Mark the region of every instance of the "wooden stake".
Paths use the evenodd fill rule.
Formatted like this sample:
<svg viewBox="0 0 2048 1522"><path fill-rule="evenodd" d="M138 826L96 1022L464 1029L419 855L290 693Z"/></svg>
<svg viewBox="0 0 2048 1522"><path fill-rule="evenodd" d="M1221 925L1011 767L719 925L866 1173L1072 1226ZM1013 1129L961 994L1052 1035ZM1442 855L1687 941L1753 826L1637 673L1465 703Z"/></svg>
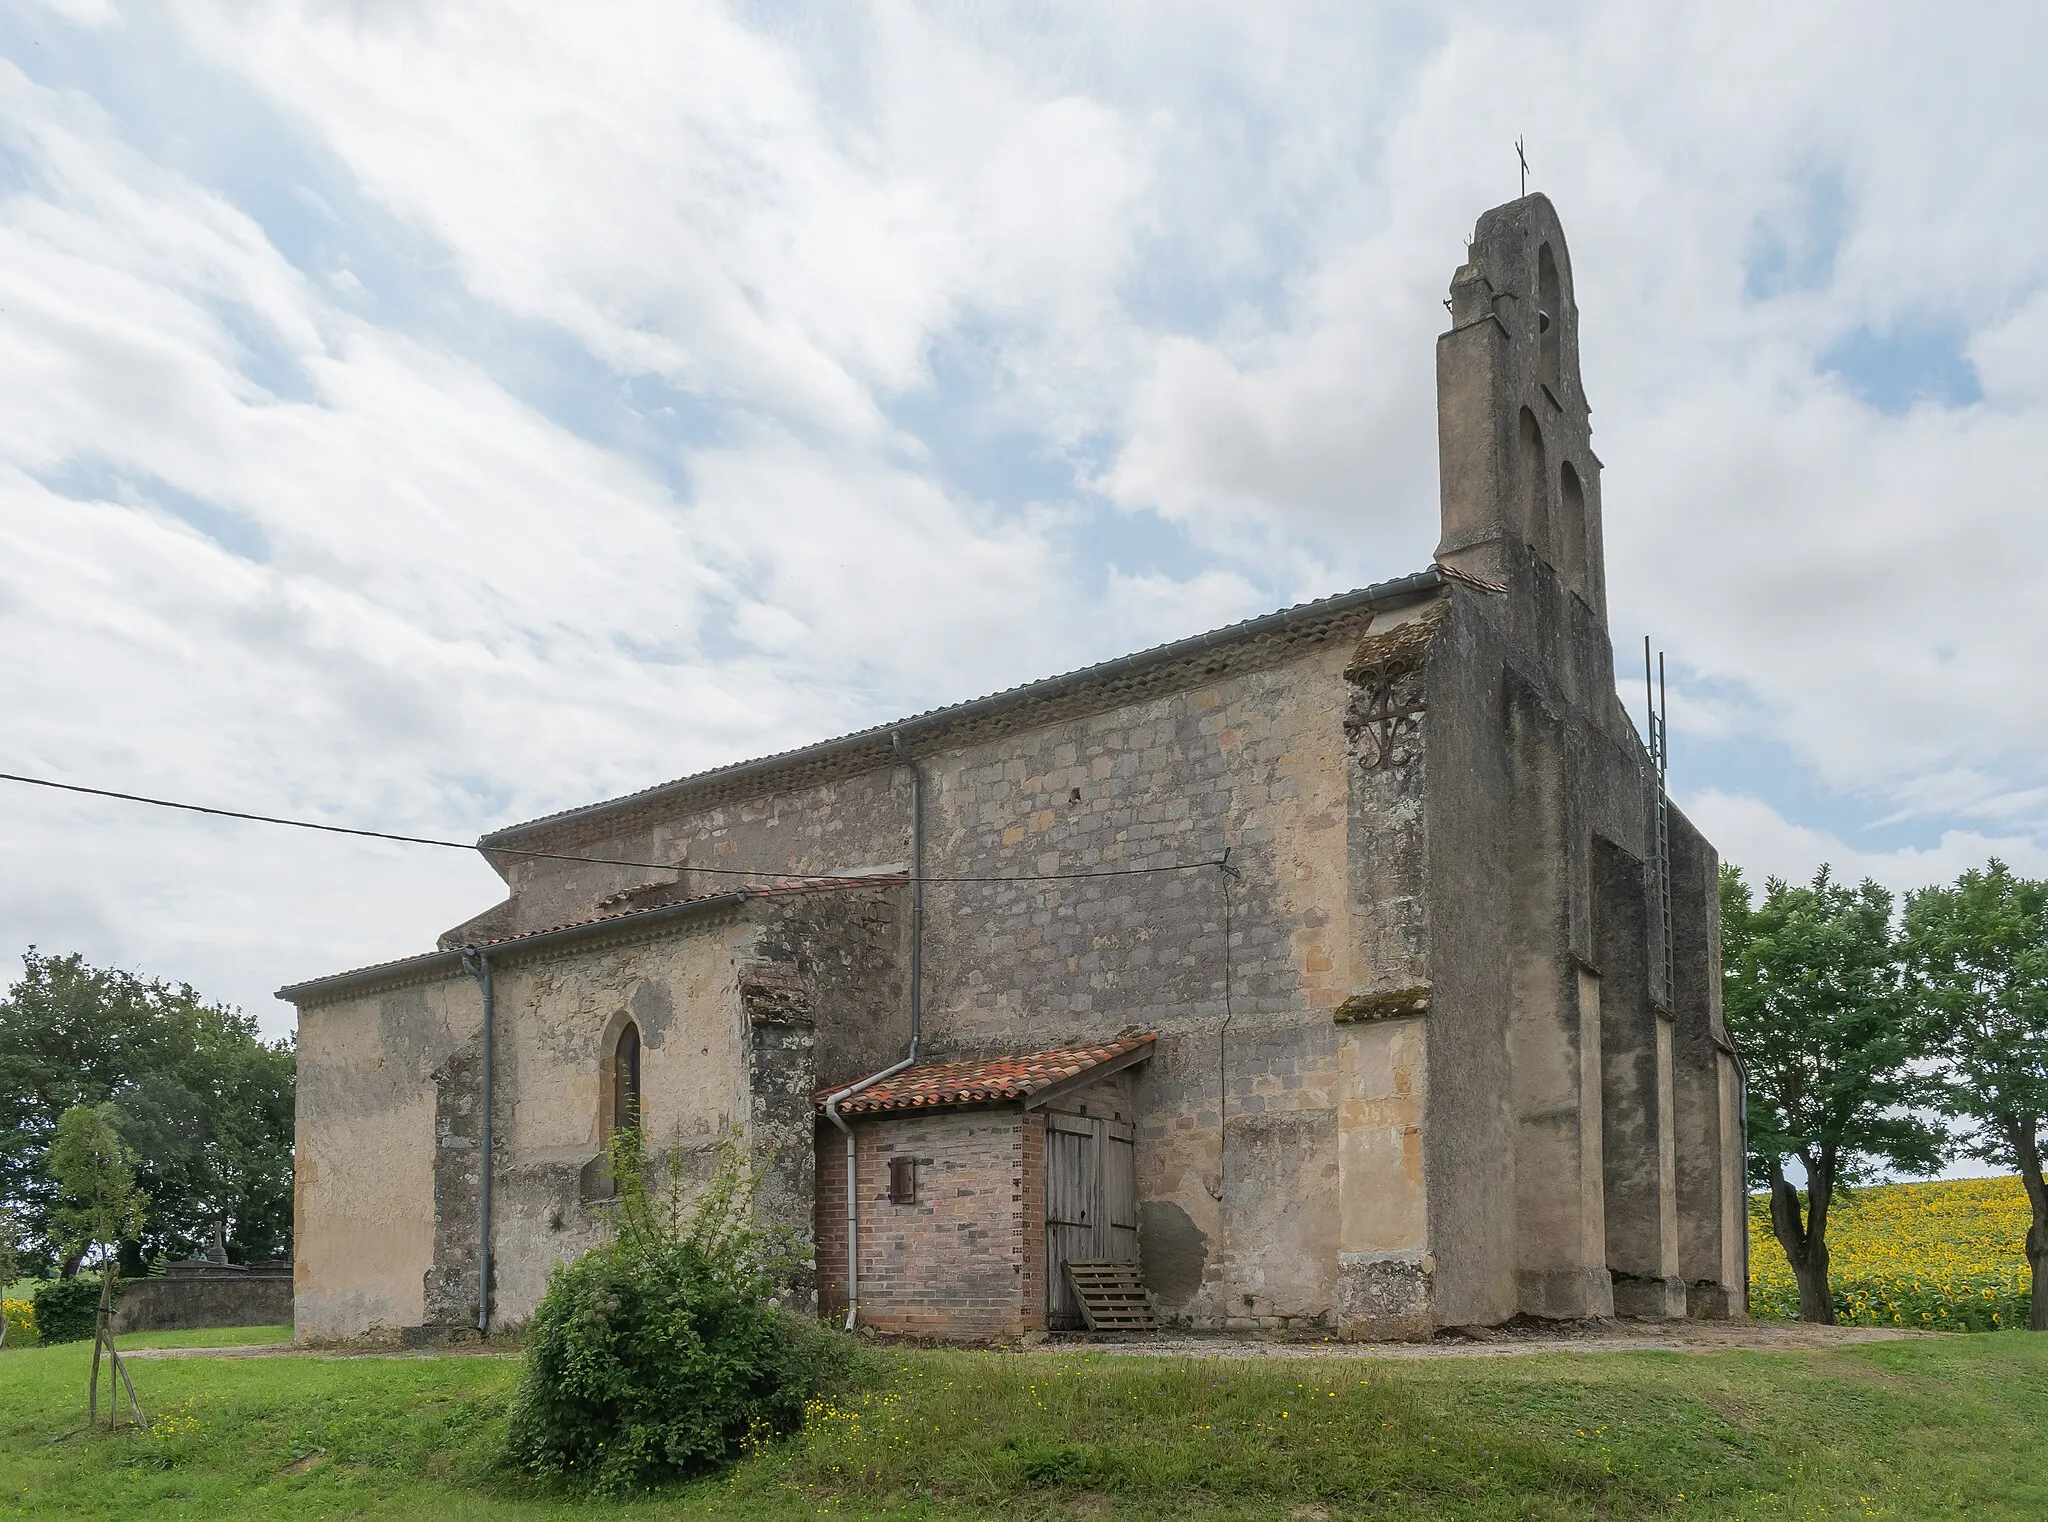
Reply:
<svg viewBox="0 0 2048 1522"><path fill-rule="evenodd" d="M111 1333L109 1333L108 1348L114 1371L118 1373L129 1399L133 1423L139 1432L146 1430L146 1423L124 1360L114 1347ZM114 1398L110 1381L110 1402Z"/></svg>

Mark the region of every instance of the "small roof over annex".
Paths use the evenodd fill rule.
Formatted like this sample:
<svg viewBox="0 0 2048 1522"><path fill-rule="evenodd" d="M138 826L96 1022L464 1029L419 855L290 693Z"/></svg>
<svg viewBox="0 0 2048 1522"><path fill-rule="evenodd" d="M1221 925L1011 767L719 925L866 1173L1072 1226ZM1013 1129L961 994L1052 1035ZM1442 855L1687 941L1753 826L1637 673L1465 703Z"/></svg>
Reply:
<svg viewBox="0 0 2048 1522"><path fill-rule="evenodd" d="M1102 1043L1052 1048L1028 1053L948 1061L919 1063L854 1095L839 1105L840 1114L850 1117L1021 1102L1026 1109L1035 1108L1060 1095L1085 1086L1152 1056L1156 1042L1154 1033L1138 1033ZM815 1103L820 1114L841 1086L816 1091Z"/></svg>
<svg viewBox="0 0 2048 1522"><path fill-rule="evenodd" d="M825 893L908 884L908 874L888 871L813 878L790 878L765 884L750 884L648 908L623 910L533 931L478 939L467 944L349 970L281 988L273 997L297 1004L363 992L382 985L416 981L461 970L463 954L510 955L594 938L612 932L656 926L754 900L794 894Z"/></svg>

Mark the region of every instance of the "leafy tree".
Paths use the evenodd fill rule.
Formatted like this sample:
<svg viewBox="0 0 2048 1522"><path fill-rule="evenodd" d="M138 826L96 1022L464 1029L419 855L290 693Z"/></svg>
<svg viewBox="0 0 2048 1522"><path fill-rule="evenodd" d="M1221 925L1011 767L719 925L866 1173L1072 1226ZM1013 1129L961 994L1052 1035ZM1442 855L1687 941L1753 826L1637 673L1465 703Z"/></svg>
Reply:
<svg viewBox="0 0 2048 1522"><path fill-rule="evenodd" d="M139 1233L147 1202L131 1170L132 1154L117 1130L118 1111L111 1104L71 1106L59 1119L46 1163L58 1193L50 1217L61 1253L75 1263L97 1256L101 1280L89 1398L89 1426L96 1418L102 1350L111 1358L110 1376L125 1383L137 1428L143 1425L141 1411L122 1361L113 1346L110 1323L119 1246ZM110 1428L118 1417L118 1395L110 1386Z"/></svg>
<svg viewBox="0 0 2048 1522"><path fill-rule="evenodd" d="M32 1250L48 1252L56 1239L50 1219L54 1188L44 1166L60 1115L76 1104L116 1103L120 1133L135 1153L138 1184L150 1200L144 1226L122 1249L130 1273L138 1273L146 1256L203 1254L220 1241L231 1260L252 1261L278 1256L289 1249L294 1053L291 1042L265 1043L248 1015L204 1002L192 988L91 966L78 956L50 957L29 949L22 978L0 1003L0 1206L18 1210ZM77 1265L66 1258L59 1267L67 1276Z"/></svg>
<svg viewBox="0 0 2048 1522"><path fill-rule="evenodd" d="M2018 879L1995 858L1982 870L1968 870L1950 887L1928 888L1908 897L1903 932L1913 970L1938 1018L1938 1045L1946 1067L1945 1107L1969 1125L1964 1142L1973 1155L2019 1172L2030 1199L2031 1221L2025 1244L2032 1280L2030 1328L2048 1331L2048 1188L2043 1179L2042 1146L2048 1139L2048 883Z"/></svg>
<svg viewBox="0 0 2048 1522"><path fill-rule="evenodd" d="M1769 1187L1773 1234L1787 1255L1798 1285L1801 1319L1830 1324L1835 1320L1826 1237L1829 1211L1844 1186L1889 1171L1924 1173L1939 1167L1943 1136L1915 1111L1929 1096L1917 1067L1927 1056L1927 1028L1905 986L1888 891L1867 880L1854 889L1835 881L1825 865L1805 887L1769 878L1761 904L1755 904L1739 869L1724 864L1720 880L1725 1014L1748 1071L1749 1165L1753 1180ZM1805 1200L1785 1174L1787 1159L1797 1158L1807 1177Z"/></svg>

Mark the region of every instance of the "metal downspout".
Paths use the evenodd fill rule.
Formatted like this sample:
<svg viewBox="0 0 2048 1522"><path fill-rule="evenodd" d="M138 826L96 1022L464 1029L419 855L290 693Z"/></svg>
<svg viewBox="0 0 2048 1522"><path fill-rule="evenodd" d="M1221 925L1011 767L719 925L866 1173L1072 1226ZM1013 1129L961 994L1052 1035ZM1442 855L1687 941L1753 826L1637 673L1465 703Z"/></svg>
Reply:
<svg viewBox="0 0 2048 1522"><path fill-rule="evenodd" d="M846 1100L915 1064L921 1041L922 990L923 875L923 778L921 769L908 753L899 730L891 733L892 751L911 771L911 871L912 905L909 988L910 1037L908 1054L902 1060L829 1096L824 1109L829 1120L844 1133L848 1244L847 1281L848 1306L844 1329L853 1330L858 1314L858 1199L856 1137L839 1109Z"/></svg>
<svg viewBox="0 0 2048 1522"><path fill-rule="evenodd" d="M856 1140L853 1130L840 1112L839 1106L846 1100L913 1065L917 1056L914 1051L897 1063L833 1094L826 1102L825 1111L828 1119L845 1134L845 1177L848 1241L847 1282L848 1306L843 1329L850 1331L855 1327L858 1307L858 1228Z"/></svg>
<svg viewBox="0 0 2048 1522"><path fill-rule="evenodd" d="M493 1075L494 1069L494 993L490 962L486 951L468 946L461 951L462 965L479 982L482 1004L481 1053L481 1110L479 1180L479 1247L476 1327L480 1334L489 1334L492 1224Z"/></svg>
<svg viewBox="0 0 2048 1522"><path fill-rule="evenodd" d="M1749 1311L1751 1272L1751 1250L1747 1169L1749 1158L1749 1131L1747 1113L1747 1099L1749 1080L1746 1064L1731 1037L1729 1045L1738 1077L1738 1115L1742 1155L1740 1164L1742 1203L1739 1236L1741 1247L1741 1288L1745 1318Z"/></svg>

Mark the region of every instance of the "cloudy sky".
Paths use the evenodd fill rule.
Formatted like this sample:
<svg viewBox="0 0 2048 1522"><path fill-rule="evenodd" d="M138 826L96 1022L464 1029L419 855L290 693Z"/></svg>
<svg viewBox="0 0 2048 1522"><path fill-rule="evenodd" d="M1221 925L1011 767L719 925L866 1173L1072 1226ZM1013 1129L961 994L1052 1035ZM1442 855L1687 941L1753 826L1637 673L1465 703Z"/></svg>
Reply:
<svg viewBox="0 0 2048 1522"><path fill-rule="evenodd" d="M1822 858L1903 889L1996 854L2048 875L2048 532L2043 517L2048 408L2048 8L1825 4L903 3L208 3L0 2L0 769L269 812L454 837L971 695L1427 565L1436 537L1432 373L1442 297L1476 215L1515 193L1517 135L1570 232L1605 489L1613 617L1626 694L1646 631L1673 659L1674 785L1684 806L1751 875L1808 873ZM34 943L191 981L288 1029L278 983L415 950L500 894L477 859L201 820L0 785L0 949Z"/></svg>

